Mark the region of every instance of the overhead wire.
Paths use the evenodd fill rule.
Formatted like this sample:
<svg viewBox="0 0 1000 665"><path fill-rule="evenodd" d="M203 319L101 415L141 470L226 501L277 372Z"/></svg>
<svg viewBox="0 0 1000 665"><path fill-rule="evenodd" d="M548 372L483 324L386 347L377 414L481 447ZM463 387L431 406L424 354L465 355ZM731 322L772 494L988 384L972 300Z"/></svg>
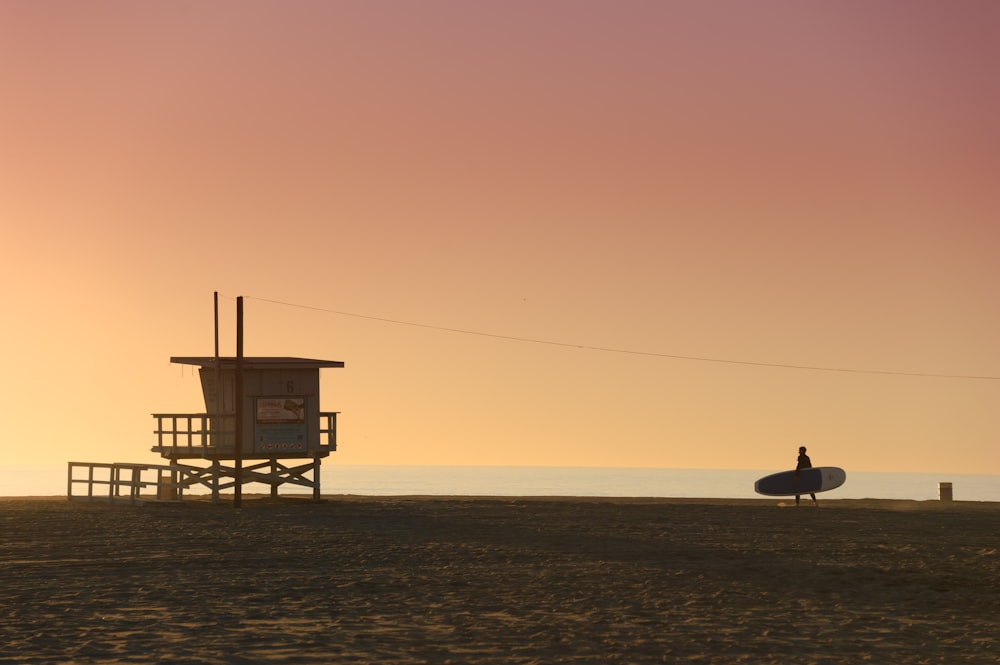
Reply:
<svg viewBox="0 0 1000 665"><path fill-rule="evenodd" d="M248 299L278 305L320 312L342 316L453 333L527 343L602 352L700 362L809 371L894 376L929 378L996 381L1000 380L1000 376L916 372L794 364L755 361L644 351L548 340L463 329L356 313L309 305L252 296L244 296Z"/></svg>

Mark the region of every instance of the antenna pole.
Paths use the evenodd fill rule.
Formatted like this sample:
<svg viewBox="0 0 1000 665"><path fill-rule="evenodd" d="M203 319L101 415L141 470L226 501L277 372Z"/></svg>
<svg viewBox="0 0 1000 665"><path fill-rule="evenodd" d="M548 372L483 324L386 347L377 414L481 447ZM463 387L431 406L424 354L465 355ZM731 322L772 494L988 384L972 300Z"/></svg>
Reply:
<svg viewBox="0 0 1000 665"><path fill-rule="evenodd" d="M216 362L218 362L220 350L219 343L219 295L216 290L214 293L214 353Z"/></svg>
<svg viewBox="0 0 1000 665"><path fill-rule="evenodd" d="M244 359L243 338L243 296L238 296L237 301L237 324L235 386L235 467L234 508L241 508L242 500L242 487L243 429L244 394L243 381L243 363Z"/></svg>
<svg viewBox="0 0 1000 665"><path fill-rule="evenodd" d="M213 429L217 438L213 443L220 446L223 431L221 415L223 410L222 406L224 390L221 381L221 370L219 336L219 301L217 290L214 294L214 367L215 407L214 412L215 420Z"/></svg>

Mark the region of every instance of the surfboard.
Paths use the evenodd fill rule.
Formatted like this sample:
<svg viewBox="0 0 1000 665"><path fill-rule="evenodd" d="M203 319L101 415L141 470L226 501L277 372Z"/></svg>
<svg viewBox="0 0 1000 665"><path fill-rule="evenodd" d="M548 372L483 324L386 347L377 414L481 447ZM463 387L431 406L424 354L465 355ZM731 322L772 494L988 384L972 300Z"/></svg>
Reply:
<svg viewBox="0 0 1000 665"><path fill-rule="evenodd" d="M756 481L754 487L755 491L759 494L770 496L786 496L806 494L828 491L841 486L846 480L846 474L843 469L836 467L815 467L801 470L797 478L794 470L786 471L766 476Z"/></svg>

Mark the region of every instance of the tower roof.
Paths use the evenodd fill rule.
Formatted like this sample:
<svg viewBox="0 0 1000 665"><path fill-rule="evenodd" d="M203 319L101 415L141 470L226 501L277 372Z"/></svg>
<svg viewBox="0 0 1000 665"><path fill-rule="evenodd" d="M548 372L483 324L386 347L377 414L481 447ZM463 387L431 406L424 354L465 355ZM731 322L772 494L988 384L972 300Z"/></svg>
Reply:
<svg viewBox="0 0 1000 665"><path fill-rule="evenodd" d="M340 368L344 367L344 363L340 361L325 360L291 357L243 357L243 369L301 369ZM215 368L217 359L213 356L201 357L186 357L171 357L170 362L180 364L193 365L205 368ZM219 369L236 369L237 357L218 357Z"/></svg>

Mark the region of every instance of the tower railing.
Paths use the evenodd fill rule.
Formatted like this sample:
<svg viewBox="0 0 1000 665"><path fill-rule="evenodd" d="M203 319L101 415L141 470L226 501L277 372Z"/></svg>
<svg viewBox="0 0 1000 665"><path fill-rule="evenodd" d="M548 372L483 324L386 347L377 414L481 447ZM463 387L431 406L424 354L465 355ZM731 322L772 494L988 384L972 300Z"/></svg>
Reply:
<svg viewBox="0 0 1000 665"><path fill-rule="evenodd" d="M156 422L155 434L158 440L152 451L161 453L164 457L191 456L207 456L218 457L235 453L235 418L233 414L218 415L203 413L190 414L166 413L164 414L152 414ZM331 452L337 450L337 416L339 412L319 412L320 451Z"/></svg>
<svg viewBox="0 0 1000 665"><path fill-rule="evenodd" d="M167 455L167 451L178 453L191 454L209 449L218 452L234 449L235 415L217 415L203 413L193 414L167 413L169 414L153 414L157 424L154 433L157 437L157 446L153 449Z"/></svg>

